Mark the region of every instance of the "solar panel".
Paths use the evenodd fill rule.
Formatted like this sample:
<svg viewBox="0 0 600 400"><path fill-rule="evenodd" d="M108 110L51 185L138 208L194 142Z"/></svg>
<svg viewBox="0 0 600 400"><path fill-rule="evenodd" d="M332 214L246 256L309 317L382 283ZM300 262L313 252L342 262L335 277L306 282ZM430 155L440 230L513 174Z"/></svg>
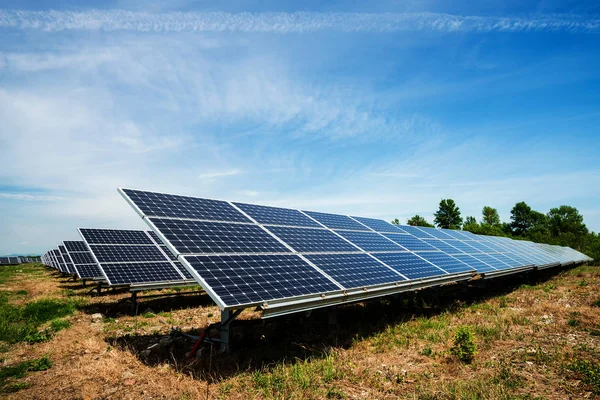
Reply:
<svg viewBox="0 0 600 400"><path fill-rule="evenodd" d="M364 226L351 218L347 216L342 215L308 211L303 212L316 220L325 226L332 229L344 229L353 230L368 231L369 229Z"/></svg>
<svg viewBox="0 0 600 400"><path fill-rule="evenodd" d="M403 251L404 249L392 241L377 233L373 232L362 232L338 230L336 232L354 244L367 252L390 251Z"/></svg>
<svg viewBox="0 0 600 400"><path fill-rule="evenodd" d="M313 255L307 255L306 258L347 289L370 286L407 280L402 275L389 268L367 254L315 254Z"/></svg>
<svg viewBox="0 0 600 400"><path fill-rule="evenodd" d="M437 251L437 249L429 244L425 241L417 238L411 235L401 234L385 234L383 235L410 251Z"/></svg>
<svg viewBox="0 0 600 400"><path fill-rule="evenodd" d="M494 254L493 256L503 262L507 264L511 267L520 267L526 265L528 265L515 260L512 258L504 254Z"/></svg>
<svg viewBox="0 0 600 400"><path fill-rule="evenodd" d="M201 256L186 256L185 258L198 274L220 299L222 303L228 306L237 306L249 304L254 304L265 301L305 295L325 293L340 288L317 271L298 256L291 255L263 255Z"/></svg>
<svg viewBox="0 0 600 400"><path fill-rule="evenodd" d="M356 252L360 250L344 240L330 231L325 229L302 228L280 227L269 227L270 231L298 252L302 253L337 252Z"/></svg>
<svg viewBox="0 0 600 400"><path fill-rule="evenodd" d="M212 253L282 253L291 251L275 239L259 226L247 224L239 224L216 222L184 220L158 219L151 218L152 222L155 226L175 248L178 252L189 254Z"/></svg>
<svg viewBox="0 0 600 400"><path fill-rule="evenodd" d="M306 227L321 227L321 225L297 210L282 208L256 205L241 203L232 203L256 221L261 224Z"/></svg>
<svg viewBox="0 0 600 400"><path fill-rule="evenodd" d="M215 221L238 222L251 222L250 220L228 203L223 201L204 199L177 195L164 194L140 191L128 189L123 190L139 210L146 216L153 216L179 218L186 218Z"/></svg>
<svg viewBox="0 0 600 400"><path fill-rule="evenodd" d="M499 246L487 246L484 239L466 232L393 225L377 219L255 205L120 189L121 193L158 235L154 240L173 251L173 260L181 261L194 278L224 311L256 305L269 316L385 294L469 278L476 272L494 272L497 265L505 269L510 267L491 255L500 252L513 263L522 263L529 258L524 252ZM551 257L568 257L564 249L543 249Z"/></svg>
<svg viewBox="0 0 600 400"><path fill-rule="evenodd" d="M84 241L65 241L64 245L73 264L75 270L80 279L86 280L87 279L103 279L103 275L95 260Z"/></svg>
<svg viewBox="0 0 600 400"><path fill-rule="evenodd" d="M467 272L475 270L473 268L459 260L449 255L442 252L421 252L416 254L430 262L449 273Z"/></svg>
<svg viewBox="0 0 600 400"><path fill-rule="evenodd" d="M370 218L358 217L351 217L356 220L377 232L392 233L399 232L399 229L395 226L383 220Z"/></svg>
<svg viewBox="0 0 600 400"><path fill-rule="evenodd" d="M187 278L167 256L153 240L149 233L143 231L99 229L92 229L80 228L79 231L100 268L109 285L128 285L185 282Z"/></svg>
<svg viewBox="0 0 600 400"><path fill-rule="evenodd" d="M404 252L402 253L383 253L375 254L374 256L409 279L418 279L429 278L444 275L447 273L444 271L420 257L410 252Z"/></svg>

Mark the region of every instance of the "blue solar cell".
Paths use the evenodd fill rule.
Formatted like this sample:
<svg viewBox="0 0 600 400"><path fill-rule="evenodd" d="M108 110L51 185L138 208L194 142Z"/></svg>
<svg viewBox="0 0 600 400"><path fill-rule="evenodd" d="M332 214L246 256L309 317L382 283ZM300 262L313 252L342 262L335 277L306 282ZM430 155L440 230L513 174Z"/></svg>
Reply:
<svg viewBox="0 0 600 400"><path fill-rule="evenodd" d="M363 225L355 221L349 217L342 215L325 213L308 211L303 211L325 226L332 229L345 229L354 230L369 231L369 229Z"/></svg>
<svg viewBox="0 0 600 400"><path fill-rule="evenodd" d="M442 251L448 254L463 254L461 251L449 244L449 243L439 239L425 239L423 240L437 249ZM454 242L456 241L455 239Z"/></svg>
<svg viewBox="0 0 600 400"><path fill-rule="evenodd" d="M257 304L267 301L311 294L317 294L340 290L337 286L298 256L291 255L246 255L224 256L186 256L185 258L226 306L235 306Z"/></svg>
<svg viewBox="0 0 600 400"><path fill-rule="evenodd" d="M432 236L439 239L452 239L453 237L441 230L433 228L423 227L419 227L419 229Z"/></svg>
<svg viewBox="0 0 600 400"><path fill-rule="evenodd" d="M117 243L122 244L131 244L150 245L154 244L153 242L144 231L134 230L124 230L102 229L98 229L80 228L79 230L81 235L88 244L113 244Z"/></svg>
<svg viewBox="0 0 600 400"><path fill-rule="evenodd" d="M383 220L379 219L368 218L362 217L351 217L354 219L365 225L370 228L378 232L392 233L399 232L399 229L395 226Z"/></svg>
<svg viewBox="0 0 600 400"><path fill-rule="evenodd" d="M102 267L111 285L132 284L155 282L172 282L183 281L182 277L170 262L143 262L139 263L103 263Z"/></svg>
<svg viewBox="0 0 600 400"><path fill-rule="evenodd" d="M374 254L375 257L411 280L416 279L420 279L434 277L446 274L444 271L412 253L405 252L403 253L382 253Z"/></svg>
<svg viewBox="0 0 600 400"><path fill-rule="evenodd" d="M174 220L150 218L155 226L180 254L219 253L271 253L290 252L287 248L257 225L183 220Z"/></svg>
<svg viewBox="0 0 600 400"><path fill-rule="evenodd" d="M437 251L437 249L429 244L425 241L417 238L411 235L403 234L383 234L388 238L394 241L394 242L411 251Z"/></svg>
<svg viewBox="0 0 600 400"><path fill-rule="evenodd" d="M95 264L83 264L81 265L76 265L77 269L80 279L92 279L103 278L103 274L99 267Z"/></svg>
<svg viewBox="0 0 600 400"><path fill-rule="evenodd" d="M462 242L464 241L456 240L445 240L443 241L458 249L467 254L475 254L480 253L482 252L469 245L470 241Z"/></svg>
<svg viewBox="0 0 600 400"><path fill-rule="evenodd" d="M484 253L493 253L496 251L491 248L487 246L481 242L477 241L472 241L468 243L470 246L475 248L480 251Z"/></svg>
<svg viewBox="0 0 600 400"><path fill-rule="evenodd" d="M431 235L430 235L424 231L416 227L408 225L397 225L398 229L402 232L408 233L418 238L435 238Z"/></svg>
<svg viewBox="0 0 600 400"><path fill-rule="evenodd" d="M317 254L313 255L307 255L306 258L347 289L397 282L405 280L402 276L366 254Z"/></svg>
<svg viewBox="0 0 600 400"><path fill-rule="evenodd" d="M122 190L136 206L147 216L160 216L165 217L197 219L214 221L235 222L252 222L227 202L200 198L151 192L142 191L127 189Z"/></svg>
<svg viewBox="0 0 600 400"><path fill-rule="evenodd" d="M456 254L452 256L468 265L473 268L479 273L483 273L487 272L496 271L496 268L489 265L478 259L467 254Z"/></svg>
<svg viewBox="0 0 600 400"><path fill-rule="evenodd" d="M90 248L100 263L134 262L163 261L167 261L166 256L161 252L157 246L153 245L146 246L138 245L90 245Z"/></svg>
<svg viewBox="0 0 600 400"><path fill-rule="evenodd" d="M256 205L241 203L233 203L238 207L256 221L261 224L270 225L297 226L302 227L320 227L322 226L302 213L298 210L274 207Z"/></svg>
<svg viewBox="0 0 600 400"><path fill-rule="evenodd" d="M328 230L324 229L301 228L281 227L269 227L268 229L278 237L294 249L295 251L303 253L310 252L318 253L323 252L358 252L360 250Z"/></svg>
<svg viewBox="0 0 600 400"><path fill-rule="evenodd" d="M480 253L478 254L472 254L471 256L497 269L498 270L503 270L509 268L510 268L510 266L496 258L495 259L496 253L494 256L487 254Z"/></svg>
<svg viewBox="0 0 600 400"><path fill-rule="evenodd" d="M467 272L475 270L466 264L455 258L447 254L440 252L421 252L416 254L434 264L440 268L450 273Z"/></svg>
<svg viewBox="0 0 600 400"><path fill-rule="evenodd" d="M395 243L375 232L360 232L352 231L336 230L336 232L351 242L367 252L388 251L403 251L404 249Z"/></svg>
<svg viewBox="0 0 600 400"><path fill-rule="evenodd" d="M87 247L83 241L64 241L64 245L67 250L69 253L74 252L86 252L88 251Z"/></svg>
<svg viewBox="0 0 600 400"><path fill-rule="evenodd" d="M95 264L95 261L92 256L89 252L74 252L69 254L73 262L76 266L83 264Z"/></svg>
<svg viewBox="0 0 600 400"><path fill-rule="evenodd" d="M514 268L517 267L521 267L529 264L525 263L523 263L514 259L514 258L507 256L509 255L501 254L494 254L493 256L503 262Z"/></svg>
<svg viewBox="0 0 600 400"><path fill-rule="evenodd" d="M455 239L462 240L472 240L474 236L469 236L469 235L465 233L469 233L470 232L456 230L446 229L439 229L443 232Z"/></svg>

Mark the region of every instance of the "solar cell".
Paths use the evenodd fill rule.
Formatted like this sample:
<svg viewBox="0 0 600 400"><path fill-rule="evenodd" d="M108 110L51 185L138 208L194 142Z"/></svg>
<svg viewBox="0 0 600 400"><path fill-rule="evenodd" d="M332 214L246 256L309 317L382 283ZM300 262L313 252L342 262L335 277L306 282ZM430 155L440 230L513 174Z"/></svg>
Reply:
<svg viewBox="0 0 600 400"><path fill-rule="evenodd" d="M449 243L439 239L424 239L427 243L431 245L437 249L442 251L448 254L462 254L462 252L456 248L449 244Z"/></svg>
<svg viewBox="0 0 600 400"><path fill-rule="evenodd" d="M153 245L146 246L136 245L121 245L117 246L113 245L89 245L99 263L137 262L143 262L161 260L165 259L164 255L157 246Z"/></svg>
<svg viewBox="0 0 600 400"><path fill-rule="evenodd" d="M508 255L498 253L493 255L494 257L507 264L511 267L522 267L520 266L528 265L515 260L511 257L506 256Z"/></svg>
<svg viewBox="0 0 600 400"><path fill-rule="evenodd" d="M413 226L407 225L397 225L398 229L402 232L410 234L418 238L433 238L433 236L418 228Z"/></svg>
<svg viewBox="0 0 600 400"><path fill-rule="evenodd" d="M322 227L319 224L299 211L298 210L276 207L255 205L242 203L233 203L235 205L260 224L271 225L293 226L304 227Z"/></svg>
<svg viewBox="0 0 600 400"><path fill-rule="evenodd" d="M397 227L383 220L370 218L358 217L351 217L356 220L370 228L378 232L392 233L399 232Z"/></svg>
<svg viewBox="0 0 600 400"><path fill-rule="evenodd" d="M367 252L390 251L403 251L403 248L392 241L375 232L362 232L352 231L336 230L336 232L354 244Z"/></svg>
<svg viewBox="0 0 600 400"><path fill-rule="evenodd" d="M81 234L88 244L128 244L151 245L154 243L152 241L144 231L134 230L96 229L80 228Z"/></svg>
<svg viewBox="0 0 600 400"><path fill-rule="evenodd" d="M273 253L290 252L287 248L257 225L225 223L218 222L160 219L150 218L155 226L175 248L179 252L185 254L214 253Z"/></svg>
<svg viewBox="0 0 600 400"><path fill-rule="evenodd" d="M467 243L471 243L471 241L451 240L445 240L443 241L447 243L467 254L475 254L480 253L482 252L473 247Z"/></svg>
<svg viewBox="0 0 600 400"><path fill-rule="evenodd" d="M468 265L457 259L449 255L442 252L421 252L417 255L434 264L440 268L450 273L467 272L475 270Z"/></svg>
<svg viewBox="0 0 600 400"><path fill-rule="evenodd" d="M375 254L374 256L398 272L410 279L422 279L445 275L446 272L428 262L414 254L407 252L401 253L383 253Z"/></svg>
<svg viewBox="0 0 600 400"><path fill-rule="evenodd" d="M325 213L308 211L304 211L305 214L307 214L325 226L332 229L344 229L364 231L370 230L364 226L351 218L347 216L342 215Z"/></svg>
<svg viewBox="0 0 600 400"><path fill-rule="evenodd" d="M78 264L76 267L79 275L81 279L97 279L103 277L102 271L100 269L97 264Z"/></svg>
<svg viewBox="0 0 600 400"><path fill-rule="evenodd" d="M87 252L89 251L87 247L83 241L64 241L63 243L69 254L73 252Z"/></svg>
<svg viewBox="0 0 600 400"><path fill-rule="evenodd" d="M388 238L394 241L394 242L411 251L437 251L437 249L429 244L425 241L417 238L411 235L401 234L383 234Z"/></svg>
<svg viewBox="0 0 600 400"><path fill-rule="evenodd" d="M140 210L145 216L153 216L177 218L185 218L215 221L236 222L252 222L227 202L222 201L175 195L155 193L128 189L122 189L123 191Z"/></svg>
<svg viewBox="0 0 600 400"><path fill-rule="evenodd" d="M407 280L393 270L366 254L315 254L313 255L307 255L306 258L347 289L397 282Z"/></svg>
<svg viewBox="0 0 600 400"><path fill-rule="evenodd" d="M452 256L454 257L475 269L478 273L484 273L494 271L498 270L497 269L489 265L478 259L467 254L456 254Z"/></svg>
<svg viewBox="0 0 600 400"><path fill-rule="evenodd" d="M447 229L440 229L441 231L454 238L460 240L472 240L474 239L474 235L467 231Z"/></svg>
<svg viewBox="0 0 600 400"><path fill-rule="evenodd" d="M154 282L169 282L182 281L182 277L170 262L143 262L134 264L112 263L102 263L102 268L108 277L111 285L124 285Z"/></svg>
<svg viewBox="0 0 600 400"><path fill-rule="evenodd" d="M452 239L453 237L441 230L433 228L423 227L421 227L417 228L436 238L441 239Z"/></svg>
<svg viewBox="0 0 600 400"><path fill-rule="evenodd" d="M89 252L73 252L75 253L70 253L71 259L72 259L74 264L78 265L85 264L93 264L97 263L95 261ZM97 276L101 276L101 273L100 275Z"/></svg>
<svg viewBox="0 0 600 400"><path fill-rule="evenodd" d="M290 246L296 251L302 253L315 252L313 253L326 252L356 252L360 250L328 230L324 229L302 228L280 227L269 227L268 229L278 237Z"/></svg>
<svg viewBox="0 0 600 400"><path fill-rule="evenodd" d="M503 270L511 267L507 264L503 262L496 258L495 259L496 253L494 256L487 254L480 253L478 254L472 254L471 256L497 269L498 270Z"/></svg>
<svg viewBox="0 0 600 400"><path fill-rule="evenodd" d="M491 248L487 246L481 242L477 241L470 241L468 244L472 247L474 247L475 248L483 253L493 253L496 251Z"/></svg>
<svg viewBox="0 0 600 400"><path fill-rule="evenodd" d="M225 306L236 306L311 294L318 294L336 290L340 288L317 271L298 256L291 255L280 255L186 256L184 257L220 299Z"/></svg>

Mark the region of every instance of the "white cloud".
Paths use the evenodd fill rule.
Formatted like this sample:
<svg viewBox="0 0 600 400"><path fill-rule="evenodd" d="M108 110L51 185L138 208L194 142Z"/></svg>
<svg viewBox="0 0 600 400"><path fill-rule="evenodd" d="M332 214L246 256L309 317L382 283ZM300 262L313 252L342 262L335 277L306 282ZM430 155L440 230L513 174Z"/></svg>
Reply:
<svg viewBox="0 0 600 400"><path fill-rule="evenodd" d="M436 13L386 13L304 12L285 13L279 12L249 13L203 12L178 12L152 13L118 10L61 11L45 11L1 10L0 15L0 27L49 31L79 30L126 31L149 32L261 32L285 34L334 30L348 32L393 32L416 31L459 32L511 32L534 31L600 32L600 19L568 14L556 14L536 15L525 17L498 17L464 16Z"/></svg>
<svg viewBox="0 0 600 400"><path fill-rule="evenodd" d="M197 178L201 180L212 180L220 178L224 178L232 176L240 175L244 173L245 172L239 169L227 169L229 170L216 171L204 172L200 174L199 174Z"/></svg>
<svg viewBox="0 0 600 400"><path fill-rule="evenodd" d="M63 197L32 194L18 193L12 193L0 192L0 198L12 200L35 201L42 201L46 202L51 201L60 201L66 199Z"/></svg>

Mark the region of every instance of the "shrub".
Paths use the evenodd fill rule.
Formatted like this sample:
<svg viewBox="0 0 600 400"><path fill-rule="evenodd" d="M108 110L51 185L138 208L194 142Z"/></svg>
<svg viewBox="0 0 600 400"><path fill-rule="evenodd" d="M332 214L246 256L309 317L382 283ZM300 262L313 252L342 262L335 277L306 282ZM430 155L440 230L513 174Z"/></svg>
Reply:
<svg viewBox="0 0 600 400"><path fill-rule="evenodd" d="M451 349L451 354L455 355L459 360L466 363L470 363L473 359L476 353L476 345L474 339L474 334L472 330L469 326L460 326L456 331L454 337L453 346Z"/></svg>

